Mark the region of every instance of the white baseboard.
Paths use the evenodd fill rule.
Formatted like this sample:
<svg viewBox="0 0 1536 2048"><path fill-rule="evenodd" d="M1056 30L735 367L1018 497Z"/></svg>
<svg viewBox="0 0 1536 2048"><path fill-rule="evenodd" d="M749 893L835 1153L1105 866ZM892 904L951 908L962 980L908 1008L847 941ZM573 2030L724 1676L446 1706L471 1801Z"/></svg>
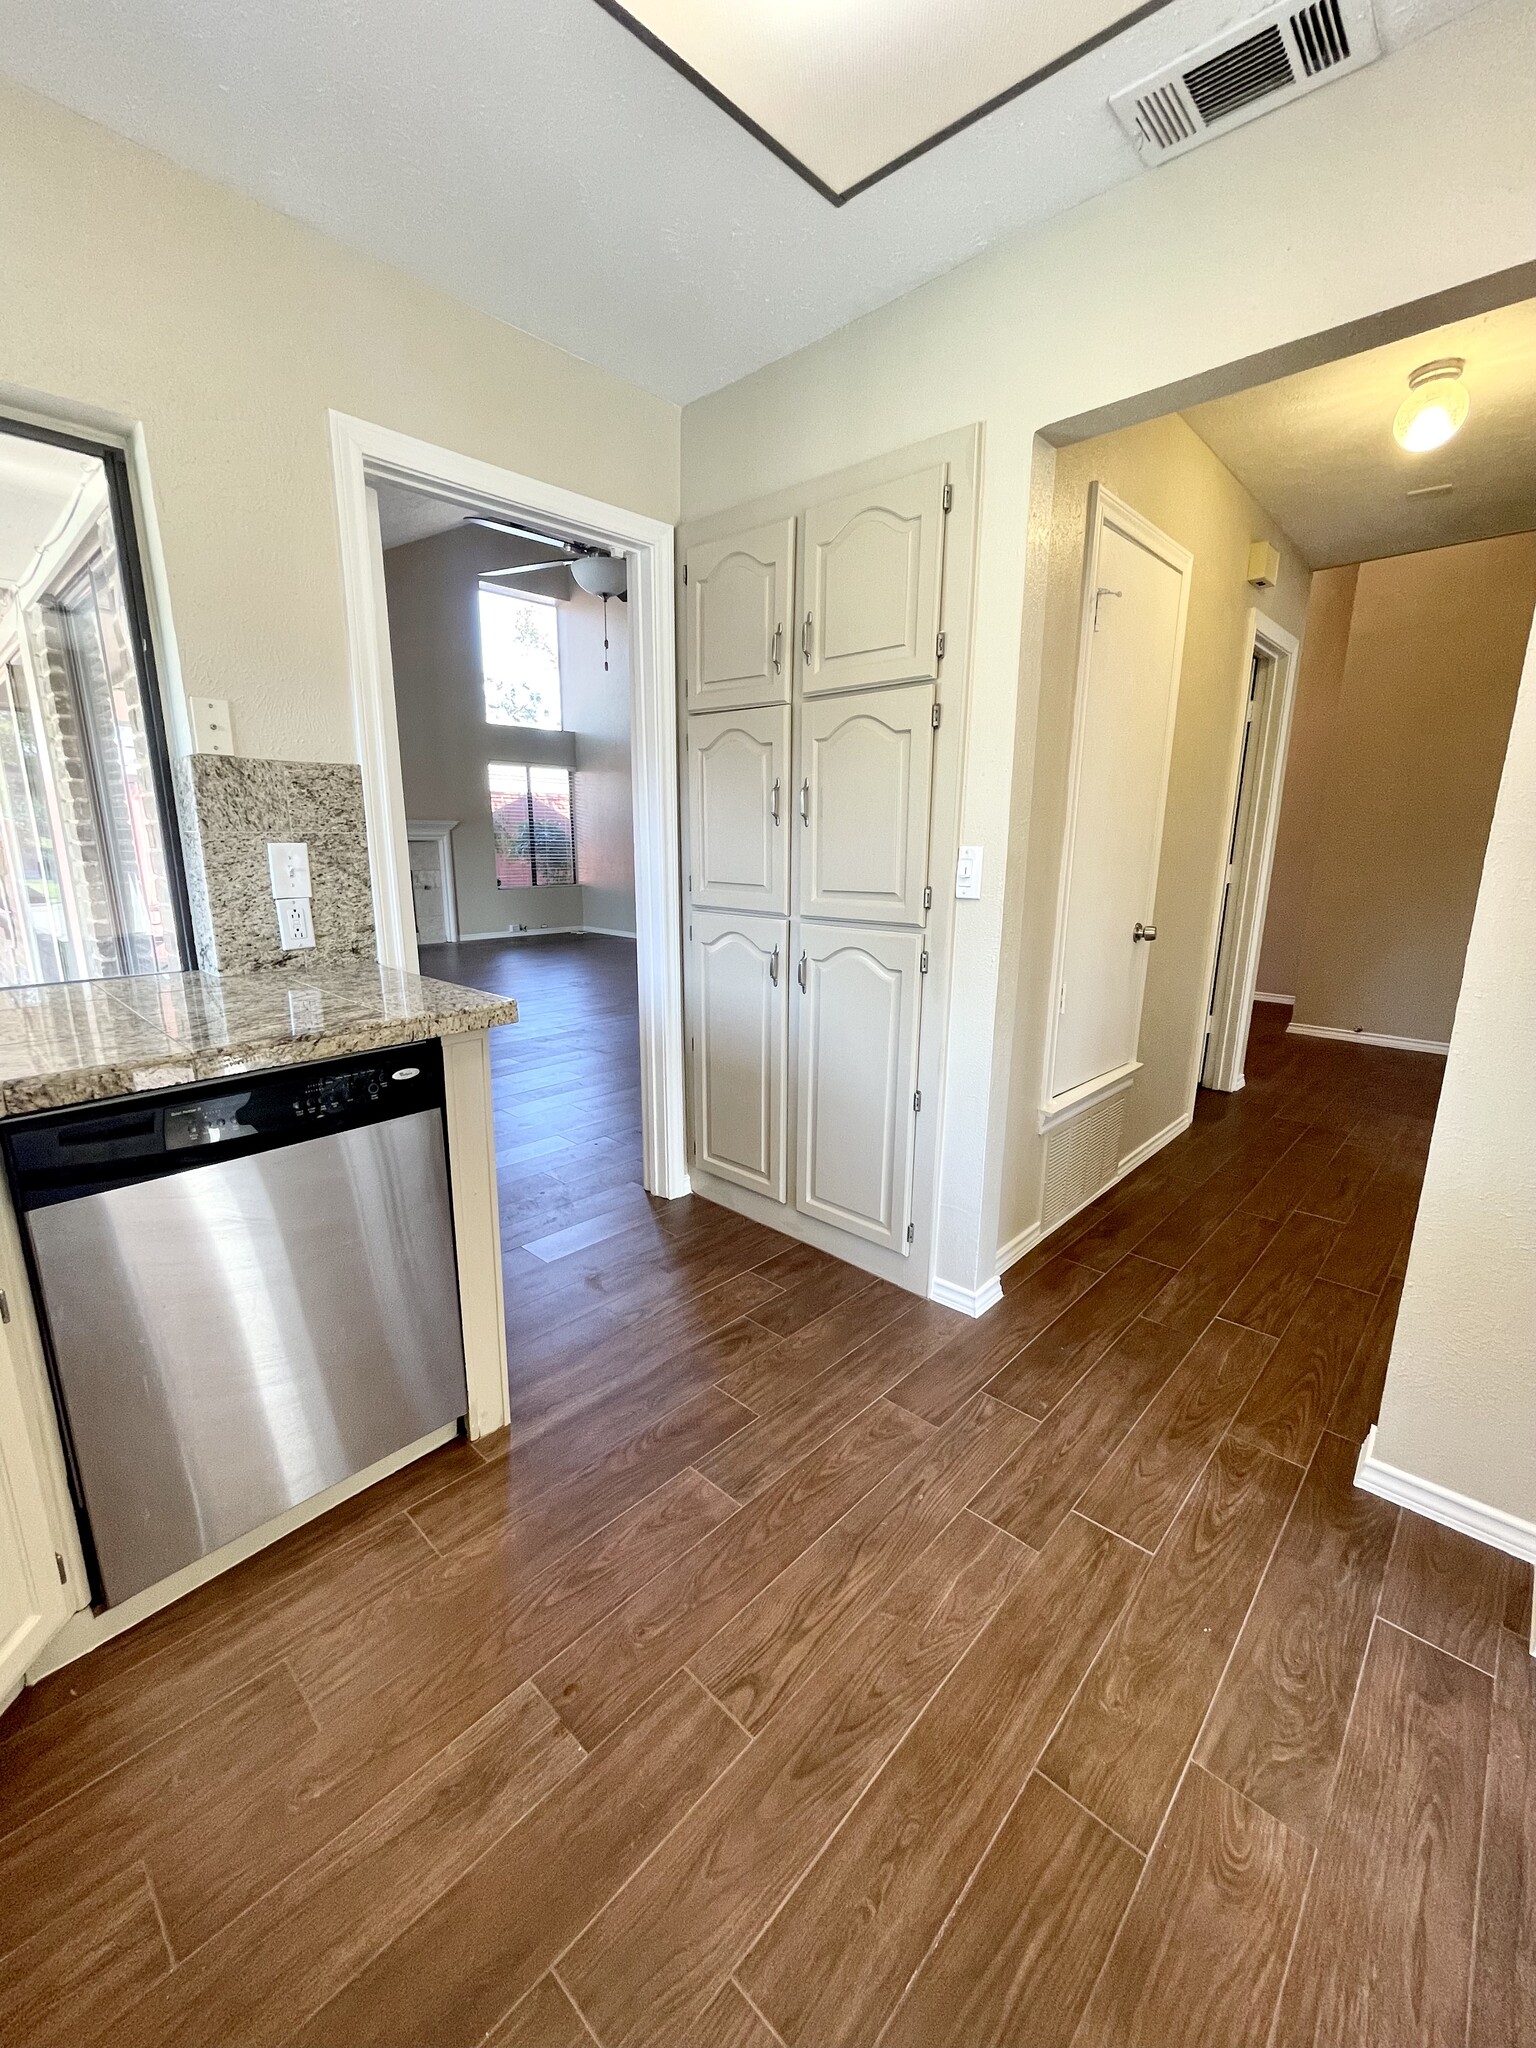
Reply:
<svg viewBox="0 0 1536 2048"><path fill-rule="evenodd" d="M635 931L600 926L588 923L579 928L583 934L615 937L635 942L637 936Z"/></svg>
<svg viewBox="0 0 1536 2048"><path fill-rule="evenodd" d="M1030 1225L998 1248L997 1260L999 1273L1007 1271L1047 1236L1061 1230L1080 1213L1188 1129L1192 1121L1192 1111L1178 1118L1138 1146L1121 1160L1112 1178L1047 1229L1040 1221Z"/></svg>
<svg viewBox="0 0 1536 2048"><path fill-rule="evenodd" d="M1167 1145L1183 1134L1191 1125L1193 1118L1192 1108L1138 1146L1121 1160L1112 1186L1135 1170Z"/></svg>
<svg viewBox="0 0 1536 2048"><path fill-rule="evenodd" d="M957 1310L973 1318L979 1318L1002 1299L1002 1289L1000 1279L994 1276L980 1288L971 1290L935 1277L931 1285L929 1298L943 1305Z"/></svg>
<svg viewBox="0 0 1536 2048"><path fill-rule="evenodd" d="M521 940L556 935L593 935L612 936L635 941L636 932L585 924L543 927L535 926L522 931L501 930L497 931L463 932L456 941L437 941L425 942L431 944L448 944L495 940Z"/></svg>
<svg viewBox="0 0 1536 2048"><path fill-rule="evenodd" d="M1363 1444L1357 1464L1355 1484L1363 1490L1524 1561L1536 1563L1536 1524L1379 1460L1375 1455L1377 1428L1373 1424Z"/></svg>
<svg viewBox="0 0 1536 2048"><path fill-rule="evenodd" d="M1449 1042L1430 1041L1389 1034L1368 1032L1346 1028L1297 1023L1293 1021L1286 1029L1288 1034L1443 1056L1449 1052Z"/></svg>
<svg viewBox="0 0 1536 2048"><path fill-rule="evenodd" d="M1037 1221L1018 1233L998 1250L997 1261L999 1274L1008 1270L1030 1251L1046 1234L1041 1223Z"/></svg>
<svg viewBox="0 0 1536 2048"><path fill-rule="evenodd" d="M1285 1006L1294 1008L1295 1000L1294 995L1276 993L1256 992L1253 999L1256 1003L1260 1002Z"/></svg>

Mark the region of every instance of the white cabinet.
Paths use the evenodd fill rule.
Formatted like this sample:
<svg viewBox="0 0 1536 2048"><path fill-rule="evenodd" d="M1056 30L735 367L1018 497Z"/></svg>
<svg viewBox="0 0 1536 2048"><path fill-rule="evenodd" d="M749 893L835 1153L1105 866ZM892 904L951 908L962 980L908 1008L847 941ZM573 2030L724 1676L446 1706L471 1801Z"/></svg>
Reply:
<svg viewBox="0 0 1536 2048"><path fill-rule="evenodd" d="M796 1204L802 1213L892 1249L905 1250L911 1176L923 941L921 934L867 929L861 926L807 924L799 931Z"/></svg>
<svg viewBox="0 0 1536 2048"><path fill-rule="evenodd" d="M934 685L921 684L811 700L803 709L801 724L801 786L796 796L801 842L797 904L802 916L894 924L921 925L925 915L933 738Z"/></svg>
<svg viewBox="0 0 1536 2048"><path fill-rule="evenodd" d="M804 695L937 677L947 465L939 464L813 507L805 514L800 639Z"/></svg>
<svg viewBox="0 0 1536 2048"><path fill-rule="evenodd" d="M693 1088L695 1160L702 1169L781 1202L785 1199L785 1093L788 960L788 927L784 919L743 917L695 910L691 915L689 1018Z"/></svg>
<svg viewBox="0 0 1536 2048"><path fill-rule="evenodd" d="M8 1333L0 1328L0 1703L6 1700L47 1643L68 1618L72 1606L60 1582L43 1490L28 1430Z"/></svg>
<svg viewBox="0 0 1536 2048"><path fill-rule="evenodd" d="M788 885L790 712L787 706L694 715L687 720L691 897L694 904L723 909L788 912Z"/></svg>
<svg viewBox="0 0 1536 2048"><path fill-rule="evenodd" d="M696 711L790 701L794 607L795 521L791 518L691 547L686 557L685 614L685 702L687 710Z"/></svg>

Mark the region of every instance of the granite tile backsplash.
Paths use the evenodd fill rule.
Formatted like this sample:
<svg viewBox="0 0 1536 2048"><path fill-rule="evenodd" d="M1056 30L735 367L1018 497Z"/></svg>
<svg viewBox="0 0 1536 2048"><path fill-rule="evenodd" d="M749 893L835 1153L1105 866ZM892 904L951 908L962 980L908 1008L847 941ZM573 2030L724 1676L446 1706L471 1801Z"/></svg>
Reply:
<svg viewBox="0 0 1536 2048"><path fill-rule="evenodd" d="M195 753L176 762L178 802L188 849L188 879L201 968L230 974L325 956L374 958L375 934L360 767L355 764L284 761ZM287 953L280 947L267 860L269 841L303 841L309 846L315 952Z"/></svg>

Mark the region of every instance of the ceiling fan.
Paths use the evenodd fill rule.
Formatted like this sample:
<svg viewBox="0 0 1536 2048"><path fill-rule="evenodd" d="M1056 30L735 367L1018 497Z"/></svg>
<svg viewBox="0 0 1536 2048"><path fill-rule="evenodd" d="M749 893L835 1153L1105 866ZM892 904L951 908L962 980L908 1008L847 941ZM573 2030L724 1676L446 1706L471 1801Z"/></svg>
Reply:
<svg viewBox="0 0 1536 2048"><path fill-rule="evenodd" d="M468 515L465 523L512 535L556 550L549 559L481 573L489 580L509 580L536 575L550 569L565 567L581 590L606 599L613 596L627 600L627 562L624 556L576 542L562 541L510 521L487 515Z"/></svg>

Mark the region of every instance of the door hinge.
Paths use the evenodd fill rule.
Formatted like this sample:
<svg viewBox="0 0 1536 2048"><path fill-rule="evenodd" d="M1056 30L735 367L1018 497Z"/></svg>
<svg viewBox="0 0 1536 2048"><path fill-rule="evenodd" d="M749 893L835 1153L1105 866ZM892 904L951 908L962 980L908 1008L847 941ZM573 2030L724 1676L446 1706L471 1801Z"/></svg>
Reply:
<svg viewBox="0 0 1536 2048"><path fill-rule="evenodd" d="M68 1577L64 1559L60 1553L55 1552L55 1560L60 1584L65 1586L68 1582Z"/></svg>
<svg viewBox="0 0 1536 2048"><path fill-rule="evenodd" d="M937 731L941 722L941 708L936 702L931 709L931 727ZM941 642L940 650L942 654L942 634L940 638Z"/></svg>
<svg viewBox="0 0 1536 2048"><path fill-rule="evenodd" d="M926 885L923 894L923 907L925 911L930 910L932 906L933 894L931 885Z"/></svg>
<svg viewBox="0 0 1536 2048"><path fill-rule="evenodd" d="M4 1290L0 1290L0 1324L9 1324L11 1317L8 1296Z"/></svg>
<svg viewBox="0 0 1536 2048"><path fill-rule="evenodd" d="M936 658L941 660L944 656L946 647L946 635L942 630L937 634L936 643Z"/></svg>
<svg viewBox="0 0 1536 2048"><path fill-rule="evenodd" d="M913 1105L914 1113L920 1113L922 1098L920 1089L914 1090Z"/></svg>
<svg viewBox="0 0 1536 2048"><path fill-rule="evenodd" d="M946 514L951 511L953 500L953 486L949 483L945 483L943 491L942 509Z"/></svg>
<svg viewBox="0 0 1536 2048"><path fill-rule="evenodd" d="M922 951L920 957L920 973L926 975L929 970L929 954L926 946Z"/></svg>
<svg viewBox="0 0 1536 2048"><path fill-rule="evenodd" d="M915 1229L915 1225L910 1221L906 1230L906 1241L909 1245L914 1241Z"/></svg>

